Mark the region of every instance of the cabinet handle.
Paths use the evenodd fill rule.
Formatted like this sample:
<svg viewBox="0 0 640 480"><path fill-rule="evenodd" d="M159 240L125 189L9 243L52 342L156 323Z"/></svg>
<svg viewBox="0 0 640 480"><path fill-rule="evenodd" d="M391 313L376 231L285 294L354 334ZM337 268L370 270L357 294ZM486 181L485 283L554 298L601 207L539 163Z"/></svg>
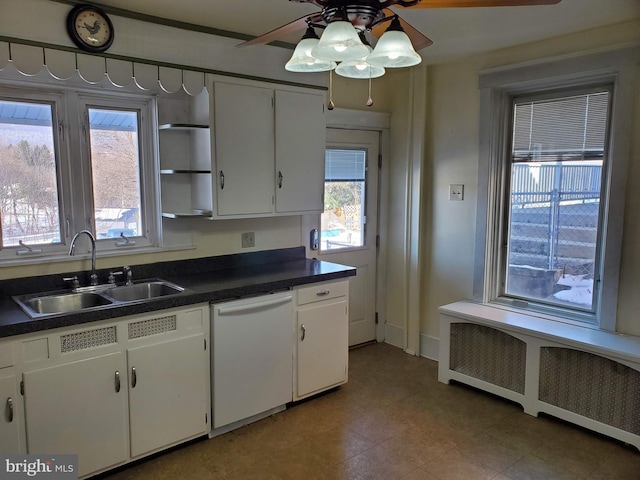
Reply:
<svg viewBox="0 0 640 480"><path fill-rule="evenodd" d="M137 376L136 369L137 368L133 367L131 369L131 387L134 388L136 387L137 383Z"/></svg>
<svg viewBox="0 0 640 480"><path fill-rule="evenodd" d="M221 169L220 174L220 188L223 189L224 189L225 183L225 177L223 172Z"/></svg>
<svg viewBox="0 0 640 480"><path fill-rule="evenodd" d="M328 290L324 291L318 292L315 294L318 296L325 296L330 294L330 291Z"/></svg>
<svg viewBox="0 0 640 480"><path fill-rule="evenodd" d="M119 393L121 388L120 374L119 371L115 371L115 389L116 393Z"/></svg>
<svg viewBox="0 0 640 480"><path fill-rule="evenodd" d="M6 404L7 412L7 419L8 423L12 423L14 418L14 412L13 401L11 397L8 397L7 400Z"/></svg>
<svg viewBox="0 0 640 480"><path fill-rule="evenodd" d="M301 336L301 341L304 341L306 336L306 329L304 325L305 324L301 324L300 328L302 333Z"/></svg>
<svg viewBox="0 0 640 480"><path fill-rule="evenodd" d="M283 176L281 171L278 171L278 188L281 189L283 184Z"/></svg>

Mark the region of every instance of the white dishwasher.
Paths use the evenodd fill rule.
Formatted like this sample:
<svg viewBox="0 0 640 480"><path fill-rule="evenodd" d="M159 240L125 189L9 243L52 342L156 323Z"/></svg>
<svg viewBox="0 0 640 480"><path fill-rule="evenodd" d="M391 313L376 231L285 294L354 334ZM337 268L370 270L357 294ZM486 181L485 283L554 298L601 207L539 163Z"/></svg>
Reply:
<svg viewBox="0 0 640 480"><path fill-rule="evenodd" d="M284 409L286 404L292 400L293 384L293 343L292 339L293 311L292 292L284 292L215 304L212 309L212 383L213 429L246 420L264 413L270 414Z"/></svg>

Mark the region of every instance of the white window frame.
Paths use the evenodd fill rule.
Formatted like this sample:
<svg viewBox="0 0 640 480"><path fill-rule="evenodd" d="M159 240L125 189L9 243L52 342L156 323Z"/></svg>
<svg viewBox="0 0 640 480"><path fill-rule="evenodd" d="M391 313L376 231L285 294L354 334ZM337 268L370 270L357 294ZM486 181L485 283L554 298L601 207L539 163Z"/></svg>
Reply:
<svg viewBox="0 0 640 480"><path fill-rule="evenodd" d="M59 88L48 86L18 86L0 83L0 98L7 100L43 102L52 105L52 125L54 140L54 152L57 164L56 173L58 179L61 240L60 244L36 245L41 253L30 255L16 255L17 247L0 248L0 266L11 266L38 263L45 261L71 261L68 254L70 242L74 234L84 229L94 232L91 168L88 136L89 131L87 107L130 110L138 111L139 121L138 125L141 199L142 214L145 218L145 231L141 237L135 237L135 245L120 247L116 245L118 239L97 239L95 250L103 255L118 255L135 254L159 247L161 241L157 151L155 147L157 138L156 99L150 95L140 95L118 92L98 92L88 89Z"/></svg>
<svg viewBox="0 0 640 480"><path fill-rule="evenodd" d="M596 309L594 314L577 317L559 308L549 318L570 322L580 319L583 326L585 321L603 330L615 331L624 215L626 179L631 150L634 94L637 75L637 60L640 56L640 47L633 47L491 70L482 73L479 80L480 96L480 140L474 276L474 300L522 310L522 302L500 297L501 268L504 251L502 238L506 192L509 150L508 142L513 97L560 89L577 88L592 85L613 84L610 118L611 128L608 145L609 160L605 165L608 184L603 187L602 198L605 203L603 212L604 229L599 237L601 244L601 280L596 296ZM535 315L546 315L534 306L524 308Z"/></svg>

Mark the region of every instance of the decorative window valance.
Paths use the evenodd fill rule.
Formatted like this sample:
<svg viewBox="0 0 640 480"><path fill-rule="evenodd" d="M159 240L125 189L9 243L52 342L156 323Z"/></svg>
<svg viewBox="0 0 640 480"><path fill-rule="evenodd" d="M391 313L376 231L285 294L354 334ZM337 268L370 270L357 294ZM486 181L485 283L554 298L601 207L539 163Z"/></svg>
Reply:
<svg viewBox="0 0 640 480"><path fill-rule="evenodd" d="M21 73L28 76L38 75L45 68L52 77L61 80L68 80L77 75L88 84L98 84L106 78L115 86L126 87L134 84L142 90L156 91L161 90L168 93L175 93L182 90L193 97L203 91L205 84L205 72L186 69L175 66L167 66L104 56L92 55L65 50L10 42L0 42L0 71L12 64Z"/></svg>

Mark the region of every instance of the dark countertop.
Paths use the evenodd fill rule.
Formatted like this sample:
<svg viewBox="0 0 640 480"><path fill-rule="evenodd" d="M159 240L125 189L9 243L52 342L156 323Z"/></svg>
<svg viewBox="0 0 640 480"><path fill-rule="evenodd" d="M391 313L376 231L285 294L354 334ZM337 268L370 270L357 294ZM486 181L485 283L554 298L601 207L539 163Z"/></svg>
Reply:
<svg viewBox="0 0 640 480"><path fill-rule="evenodd" d="M60 282L64 274L0 281L0 338L130 315L138 314L203 302L216 302L288 289L295 286L343 278L356 275L356 268L323 261L305 258L304 246L293 248L206 258L132 266L134 281L149 278L161 278L184 287L185 291L178 294L137 303L119 304L96 310L53 315L32 319L12 300L11 296L64 289ZM87 284L86 271L79 275L82 286ZM108 270L99 270L100 281L108 275Z"/></svg>

